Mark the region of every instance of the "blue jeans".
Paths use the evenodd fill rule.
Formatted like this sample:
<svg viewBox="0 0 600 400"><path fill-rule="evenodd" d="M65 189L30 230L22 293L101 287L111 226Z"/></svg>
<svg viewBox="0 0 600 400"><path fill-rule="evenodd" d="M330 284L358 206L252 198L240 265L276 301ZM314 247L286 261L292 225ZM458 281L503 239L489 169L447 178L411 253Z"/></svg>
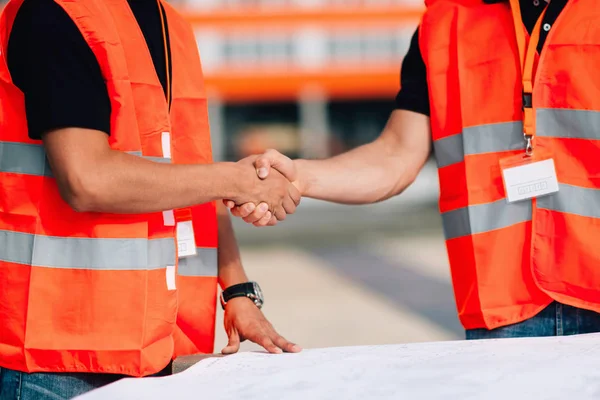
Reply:
<svg viewBox="0 0 600 400"><path fill-rule="evenodd" d="M466 339L470 340L477 339L507 338L524 337L555 336L560 336L600 332L600 314L592 311L581 309L555 302L548 306L532 318L516 324L505 326L490 330L484 329L475 329L466 331Z"/></svg>
<svg viewBox="0 0 600 400"><path fill-rule="evenodd" d="M69 399L114 382L125 377L124 375L108 374L78 373L33 373L29 374L0 367L0 400L64 400ZM166 368L153 376L163 376L170 375L172 367L171 362Z"/></svg>

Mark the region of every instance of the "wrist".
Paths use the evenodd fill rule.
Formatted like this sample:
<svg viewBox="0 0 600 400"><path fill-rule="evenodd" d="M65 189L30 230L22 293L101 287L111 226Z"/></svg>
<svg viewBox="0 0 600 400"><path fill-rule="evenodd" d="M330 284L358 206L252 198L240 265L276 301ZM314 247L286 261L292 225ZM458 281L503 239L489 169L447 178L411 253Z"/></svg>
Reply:
<svg viewBox="0 0 600 400"><path fill-rule="evenodd" d="M260 286L255 282L245 282L240 284L234 285L222 291L220 296L220 300L222 308L225 309L228 302L236 298L246 298L251 300L259 309L263 306L264 302L264 298Z"/></svg>
<svg viewBox="0 0 600 400"><path fill-rule="evenodd" d="M221 172L222 172L220 177L224 183L223 192L220 198L225 199L232 200L237 203L241 196L250 192L251 190L251 185L254 181L255 176L249 176L249 168L238 163L232 162L223 162L218 164ZM252 168L251 172L255 175L256 173Z"/></svg>
<svg viewBox="0 0 600 400"><path fill-rule="evenodd" d="M308 160L301 159L297 159L293 161L297 172L297 179L294 184L302 196L306 196L310 192L310 188L313 180L310 175L308 165Z"/></svg>
<svg viewBox="0 0 600 400"><path fill-rule="evenodd" d="M219 268L219 275L218 280L222 290L225 290L230 287L239 284L244 283L249 281L240 263L239 268L229 268L227 269Z"/></svg>
<svg viewBox="0 0 600 400"><path fill-rule="evenodd" d="M253 307L257 307L253 300L249 298L244 296L245 297L239 297L233 298L226 302L224 305L222 303L222 309L227 310L231 305L235 307L236 305L243 306L246 302L245 306ZM221 298L219 301L221 302Z"/></svg>

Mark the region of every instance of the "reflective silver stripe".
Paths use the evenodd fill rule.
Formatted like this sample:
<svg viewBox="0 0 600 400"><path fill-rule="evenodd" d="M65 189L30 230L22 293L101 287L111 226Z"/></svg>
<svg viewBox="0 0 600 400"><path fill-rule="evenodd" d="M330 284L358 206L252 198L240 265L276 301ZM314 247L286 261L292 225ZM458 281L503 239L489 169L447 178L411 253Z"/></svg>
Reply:
<svg viewBox="0 0 600 400"><path fill-rule="evenodd" d="M443 226L446 239L451 239L479 233L487 232L507 227L522 222L531 220L532 212L531 201L525 201L514 203L508 203L503 199L495 202L466 207L443 213L442 218Z"/></svg>
<svg viewBox="0 0 600 400"><path fill-rule="evenodd" d="M464 129L465 154L468 155L525 149L525 142L523 134L523 126L521 122L509 122L503 123L483 125Z"/></svg>
<svg viewBox="0 0 600 400"><path fill-rule="evenodd" d="M433 142L434 152L438 167L440 168L460 162L464 159L463 135L461 134L454 135L442 138Z"/></svg>
<svg viewBox="0 0 600 400"><path fill-rule="evenodd" d="M46 176L53 176L47 160L45 151L42 145L0 141L0 172L16 173L29 175Z"/></svg>
<svg viewBox="0 0 600 400"><path fill-rule="evenodd" d="M135 151L126 153L137 156L154 162L161 163L171 163L171 159L169 158L160 157L156 156L142 156L142 152L138 151Z"/></svg>
<svg viewBox="0 0 600 400"><path fill-rule="evenodd" d="M522 149L525 149L525 142L523 138L522 122L508 122L506 123L489 124L465 128L462 134L453 135L434 141L434 149L437 162L440 168L462 161L465 155L471 155Z"/></svg>
<svg viewBox="0 0 600 400"><path fill-rule="evenodd" d="M175 265L176 255L175 242L174 238L156 239L133 239L77 238L52 237L0 230L0 257L1 261L44 267L98 270L150 270L164 268L168 265Z"/></svg>
<svg viewBox="0 0 600 400"><path fill-rule="evenodd" d="M200 277L198 276L215 277L218 275L218 265L217 248L197 248L197 254L194 256L182 258L179 259L178 271L178 275L185 276L191 276Z"/></svg>
<svg viewBox="0 0 600 400"><path fill-rule="evenodd" d="M0 141L0 172L52 177L53 176L43 145ZM142 156L142 152L127 152L131 154L159 163L171 163L171 159L160 157Z"/></svg>
<svg viewBox="0 0 600 400"><path fill-rule="evenodd" d="M600 112L596 111L565 109L537 109L536 114L536 135L545 137L568 138L591 139L600 139Z"/></svg>
<svg viewBox="0 0 600 400"><path fill-rule="evenodd" d="M585 217L600 218L600 190L575 186L566 184L559 184L559 192L538 198L537 203L538 208L585 216Z"/></svg>

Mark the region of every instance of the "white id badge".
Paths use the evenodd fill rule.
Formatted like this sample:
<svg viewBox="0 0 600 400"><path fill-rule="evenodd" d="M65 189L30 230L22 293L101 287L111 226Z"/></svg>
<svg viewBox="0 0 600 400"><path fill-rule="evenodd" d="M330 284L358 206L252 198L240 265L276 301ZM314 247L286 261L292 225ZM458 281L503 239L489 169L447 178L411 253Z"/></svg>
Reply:
<svg viewBox="0 0 600 400"><path fill-rule="evenodd" d="M554 161L551 157L540 156L534 153L534 155L528 156L522 154L500 160L500 164L504 183L507 200L510 203L542 196L553 193L558 192L559 188L557 178Z"/></svg>
<svg viewBox="0 0 600 400"><path fill-rule="evenodd" d="M176 233L177 237L178 257L186 257L193 256L197 254L194 232L193 228L193 224L191 220L187 221L177 222Z"/></svg>

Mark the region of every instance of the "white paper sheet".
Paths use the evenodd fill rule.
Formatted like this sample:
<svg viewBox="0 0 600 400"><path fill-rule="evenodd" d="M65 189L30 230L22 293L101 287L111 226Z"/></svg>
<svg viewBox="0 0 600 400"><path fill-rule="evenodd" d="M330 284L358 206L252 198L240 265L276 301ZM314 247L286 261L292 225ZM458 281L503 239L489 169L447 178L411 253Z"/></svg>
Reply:
<svg viewBox="0 0 600 400"><path fill-rule="evenodd" d="M522 400L555 399L600 399L600 334L563 337L438 342L415 344L306 350L298 354L271 355L260 353L243 353L222 358L210 358L177 375L161 378L125 379L77 398L81 400L191 399L224 400L241 399L245 400L388 399L474 399Z"/></svg>

